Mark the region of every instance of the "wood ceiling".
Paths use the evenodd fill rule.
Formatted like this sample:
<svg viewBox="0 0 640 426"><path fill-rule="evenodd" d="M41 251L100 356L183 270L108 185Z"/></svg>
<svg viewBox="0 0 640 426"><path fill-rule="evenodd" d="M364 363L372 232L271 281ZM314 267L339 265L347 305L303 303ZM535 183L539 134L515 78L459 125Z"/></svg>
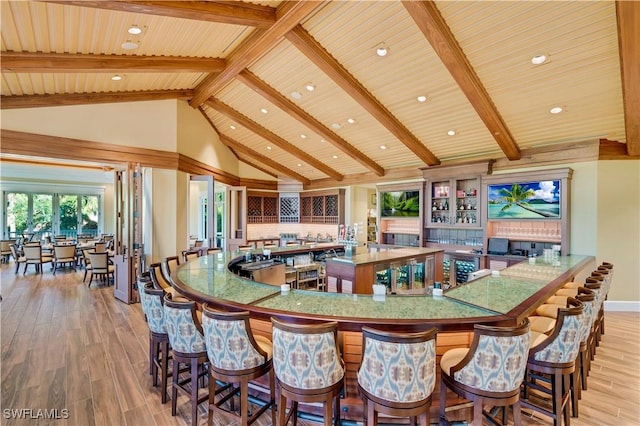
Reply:
<svg viewBox="0 0 640 426"><path fill-rule="evenodd" d="M178 1L6 1L2 1L2 109L170 99L183 99L203 113L220 139L240 160L278 179L304 183L378 180L403 170L469 160L490 158L515 163L527 152L557 151L565 145L602 140L610 158L638 158L640 150L640 2L548 2L288 1L284 2ZM534 66L530 58L541 53L550 57L546 64ZM374 52L381 44L388 48L388 56L379 57ZM140 36L126 33L132 24L142 29ZM566 110L554 116L548 111L558 105ZM126 51L121 44L135 42L138 48ZM111 81L114 73L123 76L122 81ZM425 103L416 100L419 94L428 97Z"/></svg>

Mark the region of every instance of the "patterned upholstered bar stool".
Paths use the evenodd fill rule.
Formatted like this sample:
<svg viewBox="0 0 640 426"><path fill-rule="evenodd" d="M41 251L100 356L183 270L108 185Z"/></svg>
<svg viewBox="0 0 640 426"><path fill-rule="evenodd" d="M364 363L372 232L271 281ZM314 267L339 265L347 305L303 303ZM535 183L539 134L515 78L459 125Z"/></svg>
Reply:
<svg viewBox="0 0 640 426"><path fill-rule="evenodd" d="M592 327L589 338L590 359L593 360L596 354L596 350L599 345L601 337L601 328L603 315L604 289L603 276L598 274L597 276L588 277L585 281L585 287L593 291L595 299L595 307L596 311L593 318Z"/></svg>
<svg viewBox="0 0 640 426"><path fill-rule="evenodd" d="M152 282L147 282L139 292L141 304L146 317L149 330L149 358L150 374L152 375L154 387L158 385L158 374L160 374L161 388L161 400L163 404L167 402L167 387L170 344L166 326L163 304L164 300L164 291L154 288Z"/></svg>
<svg viewBox="0 0 640 426"><path fill-rule="evenodd" d="M174 294L174 290L170 283L171 282L166 281L164 276L161 270L161 263L152 263L149 267L149 275L153 284L154 288L162 290L166 293Z"/></svg>
<svg viewBox="0 0 640 426"><path fill-rule="evenodd" d="M551 335L537 345L531 347L526 365L526 375L523 386L522 406L544 414L553 418L554 426L562 425L562 419L568 426L570 422L570 397L571 393L570 376L575 370L575 361L579 352L580 336L583 308L581 303L575 299L568 298L569 308L559 308L557 323Z"/></svg>
<svg viewBox="0 0 640 426"><path fill-rule="evenodd" d="M177 392L181 391L189 395L191 403L191 426L197 426L197 410L200 403L208 400L209 394L199 395L199 377L208 377L208 370L206 366L208 359L201 325L197 319L195 302L181 297L174 297L170 294L165 294L164 309L166 326L173 353L172 378L172 415L176 416L177 400ZM179 375L181 363L188 366L189 378L180 381ZM190 387L185 387L188 382Z"/></svg>
<svg viewBox="0 0 640 426"><path fill-rule="evenodd" d="M513 418L516 426L521 425L520 387L524 377L530 343L529 323L526 319L522 325L514 327L498 327L479 325L474 325L474 337L469 349L461 348L448 350L442 357L440 363L441 376L439 413L441 421L446 422L446 393L449 388L460 397L473 401L474 410L473 417L473 425L482 426L483 416L490 416L483 411L483 405L495 407L504 407L513 406Z"/></svg>
<svg viewBox="0 0 640 426"><path fill-rule="evenodd" d="M203 305L203 327L210 368L209 409L209 424L211 424L213 412L239 422L243 426L251 425L263 413L271 408L271 424L276 425L275 402L275 383L272 365L272 344L270 340L261 336L254 336L250 327L250 317L249 312L223 312L211 309L208 305ZM249 411L249 382L267 374L269 375L269 401L263 405L250 416ZM217 379L234 386L228 394L215 403L215 385ZM235 413L231 404L232 410L228 410L222 407L225 402L234 397L239 390L240 410L239 414Z"/></svg>
<svg viewBox="0 0 640 426"><path fill-rule="evenodd" d="M587 378L590 367L590 361L588 344L589 340L589 335L592 327L595 314L595 294L589 289L581 287L576 298L583 306L583 311L580 338L579 352L576 360L575 373L571 376L572 380L572 413L573 417L578 417L578 401L581 397L581 391L587 389Z"/></svg>
<svg viewBox="0 0 640 426"><path fill-rule="evenodd" d="M177 269L180 264L180 258L177 256L169 256L162 261L161 267L161 271L163 275L166 282L171 283L171 273L177 270Z"/></svg>
<svg viewBox="0 0 640 426"><path fill-rule="evenodd" d="M398 333L381 331L366 327L362 327L363 341L362 360L357 374L359 391L365 406L365 424L370 425L378 425L378 413L412 418L412 425L416 419L421 426L429 425L429 414L436 377L436 354L435 345L436 329L415 333Z"/></svg>
<svg viewBox="0 0 640 426"><path fill-rule="evenodd" d="M340 424L340 401L339 396L344 380L344 364L337 345L337 322L306 325L284 323L272 317L273 330L272 334L273 346L273 365L280 394L278 407L279 415L279 426L285 426L293 415L295 421L299 402L306 403L318 402L323 404L324 426L330 426L335 418L335 424ZM293 402L288 414L286 414L286 405L287 398Z"/></svg>

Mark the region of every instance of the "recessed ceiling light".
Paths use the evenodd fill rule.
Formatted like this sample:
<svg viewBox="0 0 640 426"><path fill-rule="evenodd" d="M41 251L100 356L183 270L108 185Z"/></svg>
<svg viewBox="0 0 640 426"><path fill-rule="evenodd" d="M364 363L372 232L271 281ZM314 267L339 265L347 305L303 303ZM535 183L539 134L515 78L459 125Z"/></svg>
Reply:
<svg viewBox="0 0 640 426"><path fill-rule="evenodd" d="M119 75L115 75L110 78L114 81L120 81L124 78L123 77Z"/></svg>
<svg viewBox="0 0 640 426"><path fill-rule="evenodd" d="M297 91L294 91L290 94L292 98L296 99L300 99L302 98L302 94L301 93Z"/></svg>
<svg viewBox="0 0 640 426"><path fill-rule="evenodd" d="M128 41L123 43L122 43L121 47L126 50L132 50L138 48L138 44L134 42Z"/></svg>
<svg viewBox="0 0 640 426"><path fill-rule="evenodd" d="M381 145L380 148L382 150L386 150L387 146L386 148L386 145Z"/></svg>
<svg viewBox="0 0 640 426"><path fill-rule="evenodd" d="M269 111L265 108L261 108L261 110L260 110L263 114L267 114L268 112Z"/></svg>
<svg viewBox="0 0 640 426"><path fill-rule="evenodd" d="M230 129L235 130L236 128L236 126L234 125L230 125Z"/></svg>
<svg viewBox="0 0 640 426"><path fill-rule="evenodd" d="M307 84L306 82L305 89L310 92L311 92L315 90L316 86L314 85L310 82L308 82Z"/></svg>
<svg viewBox="0 0 640 426"><path fill-rule="evenodd" d="M142 33L142 29L136 25L133 25L126 31L130 34L134 35L138 35Z"/></svg>
<svg viewBox="0 0 640 426"><path fill-rule="evenodd" d="M543 54L539 54L541 55L536 55L532 57L531 62L531 63L535 65L539 65L544 63L548 60L548 56Z"/></svg>
<svg viewBox="0 0 640 426"><path fill-rule="evenodd" d="M302 164L301 163L297 163L297 167L302 167Z"/></svg>
<svg viewBox="0 0 640 426"><path fill-rule="evenodd" d="M551 114L558 114L564 111L564 108L559 106L558 106L551 108L550 111Z"/></svg>
<svg viewBox="0 0 640 426"><path fill-rule="evenodd" d="M384 43L383 43L376 48L376 54L381 57L385 57L389 52L389 50Z"/></svg>
<svg viewBox="0 0 640 426"><path fill-rule="evenodd" d="M447 133L447 135L451 136L455 136L456 135L456 131L454 130L449 130Z"/></svg>
<svg viewBox="0 0 640 426"><path fill-rule="evenodd" d="M307 137L307 135L305 134L300 134L300 136L302 139L306 139Z"/></svg>
<svg viewBox="0 0 640 426"><path fill-rule="evenodd" d="M331 126L333 129L337 130L341 128L341 125L338 123L332 123Z"/></svg>
<svg viewBox="0 0 640 426"><path fill-rule="evenodd" d="M337 155L333 155L332 157L333 159L337 159L339 157Z"/></svg>
<svg viewBox="0 0 640 426"><path fill-rule="evenodd" d="M429 98L425 95L421 95L417 97L417 101L421 103L426 102L428 99Z"/></svg>
<svg viewBox="0 0 640 426"><path fill-rule="evenodd" d="M348 118L347 121L350 124L355 124L356 120L352 118Z"/></svg>
<svg viewBox="0 0 640 426"><path fill-rule="evenodd" d="M327 141L324 139L319 140L322 142L320 143L324 143Z"/></svg>
<svg viewBox="0 0 640 426"><path fill-rule="evenodd" d="M267 146L266 148L267 150L271 150L273 148L271 146Z"/></svg>

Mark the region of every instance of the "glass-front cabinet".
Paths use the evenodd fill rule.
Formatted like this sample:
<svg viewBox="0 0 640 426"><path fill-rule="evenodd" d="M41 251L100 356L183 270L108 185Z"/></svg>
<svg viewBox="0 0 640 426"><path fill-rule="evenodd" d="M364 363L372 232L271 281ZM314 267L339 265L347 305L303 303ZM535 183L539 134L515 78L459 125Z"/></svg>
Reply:
<svg viewBox="0 0 640 426"><path fill-rule="evenodd" d="M464 226L481 226L480 221L479 203L480 177L469 179L458 179L440 180L431 182L429 190L430 198L429 203L430 207L430 214L426 215L427 221L427 226L441 226L445 225Z"/></svg>

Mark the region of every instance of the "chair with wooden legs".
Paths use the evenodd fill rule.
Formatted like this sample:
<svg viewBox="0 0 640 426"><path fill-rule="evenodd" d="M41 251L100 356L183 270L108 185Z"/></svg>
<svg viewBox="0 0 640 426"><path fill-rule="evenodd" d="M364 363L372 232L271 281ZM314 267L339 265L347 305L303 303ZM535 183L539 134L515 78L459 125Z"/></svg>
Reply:
<svg viewBox="0 0 640 426"><path fill-rule="evenodd" d="M441 422L446 423L446 393L449 388L457 395L473 402L473 425L481 426L484 416L493 417L482 409L484 405L495 407L505 407L503 418L506 417L506 407L513 406L513 419L516 426L521 424L520 388L524 377L530 340L529 323L526 319L521 325L513 327L499 327L479 325L474 325L474 335L470 348L458 348L449 350L443 354L440 363L441 380L440 385L440 399L439 414Z"/></svg>
<svg viewBox="0 0 640 426"><path fill-rule="evenodd" d="M186 262L197 259L200 255L200 251L192 251L184 250L180 253L182 254L183 261Z"/></svg>
<svg viewBox="0 0 640 426"><path fill-rule="evenodd" d="M182 297L174 297L167 293L164 300L164 306L165 322L172 350L173 361L172 366L172 416L176 416L177 408L177 391L183 392L190 397L191 409L191 426L197 426L198 405L209 400L209 394L199 395L199 378L208 377L208 371L205 365L208 361L202 327L197 319L195 302ZM188 371L189 377L181 380L178 374L183 371ZM180 365L186 365L187 369L181 371Z"/></svg>
<svg viewBox="0 0 640 426"><path fill-rule="evenodd" d="M566 425L570 425L570 403L571 389L570 376L575 370L575 362L579 352L583 310L582 303L570 297L567 301L569 308L558 308L558 316L556 326L552 334L538 344L530 348L527 362L525 379L522 386L522 406L543 414L552 418L555 426L561 426L563 419Z"/></svg>
<svg viewBox="0 0 640 426"><path fill-rule="evenodd" d="M430 408L436 379L436 353L435 342L436 332L435 328L422 332L407 333L387 332L362 326L363 343L362 358L357 375L359 392L364 402L365 425L378 425L378 413L401 417L410 417L413 424L417 423L423 426L429 425Z"/></svg>
<svg viewBox="0 0 640 426"><path fill-rule="evenodd" d="M169 371L170 347L169 336L167 330L163 306L164 300L164 291L153 288L153 283L149 282L139 291L141 304L146 317L149 330L149 374L152 375L154 388L158 385L158 375L160 375L161 389L161 402L164 404L167 400L167 384Z"/></svg>
<svg viewBox="0 0 640 426"><path fill-rule="evenodd" d="M286 426L292 416L296 420L298 403L321 403L323 407L324 426L329 426L334 422L340 425L340 394L344 381L344 364L337 345L337 322L331 322L311 324L301 324L285 323L272 317L273 366L280 393L278 406L279 426ZM292 405L287 415L287 400L292 400Z"/></svg>
<svg viewBox="0 0 640 426"><path fill-rule="evenodd" d="M0 240L0 256L2 263L8 263L10 256L12 255L10 246L16 243L16 241L14 240Z"/></svg>
<svg viewBox="0 0 640 426"><path fill-rule="evenodd" d="M251 424L255 421L266 411L271 408L271 424L276 425L275 402L275 386L274 373L272 367L272 344L270 340L258 335L254 336L250 327L250 317L249 312L223 312L210 308L206 303L203 307L203 317L202 322L210 369L209 394L209 425L211 425L214 412L233 421L239 421L241 426L246 426ZM249 388L249 382L268 374L269 376L269 399L250 415ZM215 387L217 379L229 385L230 391L215 402ZM237 393L239 397L239 413L235 413L235 406L233 399ZM227 409L222 406L231 399L231 408Z"/></svg>
<svg viewBox="0 0 640 426"><path fill-rule="evenodd" d="M29 265L34 265L36 273L42 273L42 265L48 263L53 264L53 256L43 255L42 251L42 247L38 244L30 245L32 244L25 244L23 251L25 259L25 266L23 274L25 274Z"/></svg>
<svg viewBox="0 0 640 426"><path fill-rule="evenodd" d="M94 251L97 253L102 253L107 252L107 248L106 247L107 243L105 242L96 242L94 246Z"/></svg>
<svg viewBox="0 0 640 426"><path fill-rule="evenodd" d="M101 253L88 253L89 259L90 259L89 278L88 287L90 287L92 283L94 276L97 276L100 280L108 285L110 279L115 281L115 266L109 262L108 253L103 252Z"/></svg>
<svg viewBox="0 0 640 426"><path fill-rule="evenodd" d="M71 245L54 245L53 272L55 275L58 266L68 264L76 271L76 264L77 258L76 245L75 244Z"/></svg>
<svg viewBox="0 0 640 426"><path fill-rule="evenodd" d="M26 257L19 251L17 245L13 243L10 247L11 254L13 258L16 265L15 274L19 273L19 268L21 264L25 264L25 269L26 267Z"/></svg>

